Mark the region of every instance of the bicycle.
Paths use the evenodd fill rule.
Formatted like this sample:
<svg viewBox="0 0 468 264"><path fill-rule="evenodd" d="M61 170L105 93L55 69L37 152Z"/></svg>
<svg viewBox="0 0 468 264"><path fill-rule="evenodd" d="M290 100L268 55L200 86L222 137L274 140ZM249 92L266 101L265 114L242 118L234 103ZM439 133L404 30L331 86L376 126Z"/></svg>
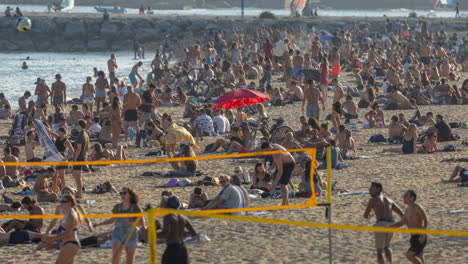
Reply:
<svg viewBox="0 0 468 264"><path fill-rule="evenodd" d="M269 130L268 118L262 118L261 122L257 121L252 121L248 122L251 131L249 135L251 139L255 140L257 136L258 131L265 137L269 138L271 143L279 144L284 141L288 132L294 133L294 130L290 127L284 124L283 118L273 119L276 123L272 125Z"/></svg>

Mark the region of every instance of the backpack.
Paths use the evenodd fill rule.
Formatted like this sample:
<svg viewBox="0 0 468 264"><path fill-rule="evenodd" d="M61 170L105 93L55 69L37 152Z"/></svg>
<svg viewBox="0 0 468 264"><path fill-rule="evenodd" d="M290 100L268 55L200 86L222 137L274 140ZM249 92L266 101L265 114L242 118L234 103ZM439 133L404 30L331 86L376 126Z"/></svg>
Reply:
<svg viewBox="0 0 468 264"><path fill-rule="evenodd" d="M444 146L445 147L441 150L444 152L455 152L456 150L455 146L452 144L451 144Z"/></svg>
<svg viewBox="0 0 468 264"><path fill-rule="evenodd" d="M381 134L374 134L376 135L372 135L368 141L369 143L373 143L384 142L386 141L385 137Z"/></svg>

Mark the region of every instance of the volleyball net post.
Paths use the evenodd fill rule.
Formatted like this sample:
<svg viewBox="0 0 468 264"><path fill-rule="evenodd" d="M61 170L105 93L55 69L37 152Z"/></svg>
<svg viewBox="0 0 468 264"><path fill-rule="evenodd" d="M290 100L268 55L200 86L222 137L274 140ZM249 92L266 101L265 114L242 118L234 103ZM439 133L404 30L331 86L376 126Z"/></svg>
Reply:
<svg viewBox="0 0 468 264"><path fill-rule="evenodd" d="M156 243L157 239L157 234L155 216L155 210L157 209L152 208L148 210L148 239L149 249L150 253L149 264L156 264L157 262L157 247Z"/></svg>
<svg viewBox="0 0 468 264"><path fill-rule="evenodd" d="M332 159L331 146L328 146L327 149L326 154L327 176L327 190L326 209L326 213L328 224L332 224L332 210L331 206L332 192ZM332 247L332 229L328 228L329 251L329 264L332 264L333 260Z"/></svg>

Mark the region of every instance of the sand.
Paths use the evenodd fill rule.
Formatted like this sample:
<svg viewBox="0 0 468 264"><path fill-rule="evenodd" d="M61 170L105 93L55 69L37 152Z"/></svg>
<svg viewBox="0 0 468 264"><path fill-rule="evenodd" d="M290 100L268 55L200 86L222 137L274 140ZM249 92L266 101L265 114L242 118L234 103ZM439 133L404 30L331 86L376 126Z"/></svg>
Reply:
<svg viewBox="0 0 468 264"><path fill-rule="evenodd" d="M459 152L409 155L382 154L382 149L389 146L373 145L366 143L370 136L377 133L387 134L386 128L362 129L354 134L358 149L357 156L378 156L378 158L352 160L347 162L352 167L333 171L333 181L337 181L337 187L342 187L354 191L366 191L373 180L383 183L385 195L395 200L400 207L405 208L402 199L403 193L409 189L415 190L418 195L418 202L426 209L430 229L468 230L468 214L456 214L436 213L440 210L459 209L467 209L468 188L457 187L456 184L441 184L440 177L448 178L457 163L439 163L443 158L466 157L467 152L466 148ZM328 230L324 229L274 225L201 218L195 218L191 221L198 232L204 231L212 240L207 243L188 244L192 263L328 263ZM84 185L88 190L100 183L109 180L119 188L126 186L136 188L141 197L141 206L148 204L159 205L162 189L154 187L166 183L167 179L153 177L139 176L145 171L167 172L171 169L168 163L157 163L152 165L140 166L111 166L101 167L100 171L83 176ZM333 263L375 263L376 258L373 234L368 232L334 230L333 235ZM430 236L425 252L427 263L466 263L468 238L462 237ZM362 218L369 196L364 194L349 196L333 196L333 223L372 226L375 221ZM1 263L17 263L24 261L31 263L53 263L59 251L43 251L35 252L33 245L0 247ZM273 211L259 217L289 220L317 222L326 222L325 211L323 207L305 209ZM109 194L98 195L86 193L81 204L88 213L110 213L113 205L121 201L117 194ZM240 165L252 173L254 163L241 163L231 160L217 160L213 161L201 161L199 166L204 173L211 176L218 176L224 173L231 173L236 165ZM447 121L467 121L467 105L460 106L421 106L422 114L428 111L444 115ZM299 129L300 104L296 104L282 107L271 107L267 109L269 116L275 118L282 116L295 130ZM77 258L77 263L110 263L111 249L93 249L82 249ZM407 263L405 256L408 246L409 234L395 234L392 244L394 263ZM149 256L148 246L142 244L137 251L136 263L147 263ZM130 146L127 150L130 159L140 158L151 149L138 149ZM187 202L193 187L169 189ZM172 114L175 121L182 118L183 108L162 108L158 111ZM268 199L263 201L253 201L252 206L278 205L280 200ZM413 110L405 111L385 111L386 120L397 113L403 113L408 117L412 116ZM214 197L222 187L203 187L210 197ZM454 133L465 139L468 135L468 129L454 129ZM6 135L10 125L1 120L0 135ZM54 204L42 204L48 215L53 213ZM89 231L83 226L79 229L82 237L90 235ZM110 231L112 226L98 228L97 232ZM292 199L291 204L303 203L306 199ZM165 247L161 243L158 247L159 259ZM215 140L211 138L206 138L201 143L205 145ZM70 174L65 177L68 183L74 184ZM19 188L9 188L8 192L19 190ZM95 200L95 203L87 203L86 200ZM319 202L326 201L321 196ZM193 177L192 181L200 180ZM280 86L280 82L273 85ZM362 122L364 112L360 118ZM326 113L331 111L328 107ZM350 80L348 75L345 80Z"/></svg>

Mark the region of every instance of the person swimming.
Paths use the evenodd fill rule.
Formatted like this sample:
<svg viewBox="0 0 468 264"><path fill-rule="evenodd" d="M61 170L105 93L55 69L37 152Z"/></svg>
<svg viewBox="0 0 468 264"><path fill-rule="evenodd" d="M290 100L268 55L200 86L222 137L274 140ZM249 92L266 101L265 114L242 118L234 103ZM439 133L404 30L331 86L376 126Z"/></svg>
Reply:
<svg viewBox="0 0 468 264"><path fill-rule="evenodd" d="M24 61L21 68L24 70L28 69L29 68L26 62Z"/></svg>

